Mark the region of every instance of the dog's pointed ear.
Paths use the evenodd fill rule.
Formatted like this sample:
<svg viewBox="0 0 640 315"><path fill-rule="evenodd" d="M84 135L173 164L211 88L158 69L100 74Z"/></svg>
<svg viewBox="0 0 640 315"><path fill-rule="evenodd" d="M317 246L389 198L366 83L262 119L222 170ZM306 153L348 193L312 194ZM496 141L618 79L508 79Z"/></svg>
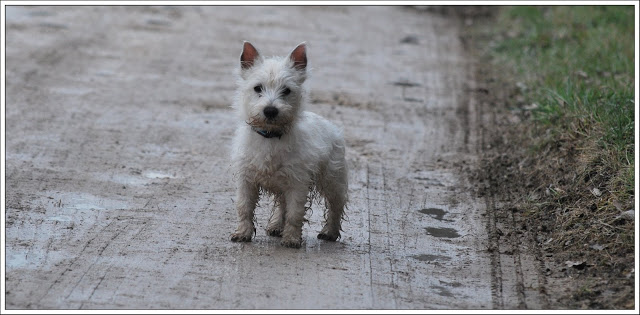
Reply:
<svg viewBox="0 0 640 315"><path fill-rule="evenodd" d="M306 42L302 42L304 43L299 44L291 53L289 57L290 59L293 63L293 67L298 70L305 70L307 65L306 46Z"/></svg>
<svg viewBox="0 0 640 315"><path fill-rule="evenodd" d="M240 59L241 68L244 70L251 68L259 57L260 56L257 50L250 42L246 41L244 41L243 50Z"/></svg>

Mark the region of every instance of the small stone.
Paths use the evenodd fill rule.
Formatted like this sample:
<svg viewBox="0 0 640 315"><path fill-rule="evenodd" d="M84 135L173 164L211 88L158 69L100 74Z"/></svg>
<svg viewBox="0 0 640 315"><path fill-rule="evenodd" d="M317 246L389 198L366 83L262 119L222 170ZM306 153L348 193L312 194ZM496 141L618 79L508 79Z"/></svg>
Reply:
<svg viewBox="0 0 640 315"><path fill-rule="evenodd" d="M616 219L620 219L629 221L633 221L635 218L635 210L631 209L632 210L628 210L621 213Z"/></svg>

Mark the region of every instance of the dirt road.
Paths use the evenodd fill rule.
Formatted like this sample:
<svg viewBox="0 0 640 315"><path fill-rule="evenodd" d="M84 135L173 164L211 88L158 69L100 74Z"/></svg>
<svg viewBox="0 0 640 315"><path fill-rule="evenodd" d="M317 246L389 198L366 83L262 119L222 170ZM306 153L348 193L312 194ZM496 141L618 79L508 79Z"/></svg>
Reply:
<svg viewBox="0 0 640 315"><path fill-rule="evenodd" d="M476 197L467 173L475 164L481 148L483 116L473 97L473 70L459 38L457 19L400 7L6 7L6 308L11 309L450 309L545 308L544 280L538 277L535 259L499 240L509 228L497 226L491 196ZM265 230L270 208L264 201L257 210L257 234L253 243L233 243L228 240L235 226L234 190L229 169L229 147L235 121L230 106L242 40L250 40L266 55L283 55L304 40L309 44L311 110L326 117L345 129L351 200L341 240L335 244L315 239L321 227L322 208L315 204L303 229L304 244L301 249L282 248L278 238L266 236Z"/></svg>

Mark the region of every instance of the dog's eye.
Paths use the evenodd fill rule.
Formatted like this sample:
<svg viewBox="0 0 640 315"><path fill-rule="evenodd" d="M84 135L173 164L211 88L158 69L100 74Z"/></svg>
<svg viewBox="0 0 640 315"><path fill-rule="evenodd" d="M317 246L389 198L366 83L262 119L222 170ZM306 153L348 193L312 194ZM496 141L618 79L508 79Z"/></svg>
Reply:
<svg viewBox="0 0 640 315"><path fill-rule="evenodd" d="M257 93L261 93L263 89L263 86L262 85L258 85L254 87L254 91Z"/></svg>
<svg viewBox="0 0 640 315"><path fill-rule="evenodd" d="M286 96L290 94L291 92L292 91L288 88L285 88L282 92L283 95Z"/></svg>

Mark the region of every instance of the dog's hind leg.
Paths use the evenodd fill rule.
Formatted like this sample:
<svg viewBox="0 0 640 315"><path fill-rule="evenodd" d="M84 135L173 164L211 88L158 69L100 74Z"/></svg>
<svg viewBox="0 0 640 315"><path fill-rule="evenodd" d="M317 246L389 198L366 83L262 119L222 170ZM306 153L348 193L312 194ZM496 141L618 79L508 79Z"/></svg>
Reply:
<svg viewBox="0 0 640 315"><path fill-rule="evenodd" d="M325 225L316 238L329 241L335 241L340 237L341 223L348 198L348 172L345 157L345 152L344 141L341 140L334 143L332 152L328 162L324 173L318 178L318 182L316 187L324 198L327 209Z"/></svg>
<svg viewBox="0 0 640 315"><path fill-rule="evenodd" d="M348 199L348 193L347 174L346 167L342 166L337 169L335 169L323 178L323 182L321 184L321 193L325 199L325 204L327 208L327 212L325 216L326 220L325 225L316 238L329 241L335 241L340 237L341 223L344 214L344 210Z"/></svg>
<svg viewBox="0 0 640 315"><path fill-rule="evenodd" d="M345 203L346 205L346 199L344 194L336 192L330 192L325 198L325 202L327 206L326 222L325 225L316 238L329 241L336 241L340 237L341 223L342 217L344 213Z"/></svg>

